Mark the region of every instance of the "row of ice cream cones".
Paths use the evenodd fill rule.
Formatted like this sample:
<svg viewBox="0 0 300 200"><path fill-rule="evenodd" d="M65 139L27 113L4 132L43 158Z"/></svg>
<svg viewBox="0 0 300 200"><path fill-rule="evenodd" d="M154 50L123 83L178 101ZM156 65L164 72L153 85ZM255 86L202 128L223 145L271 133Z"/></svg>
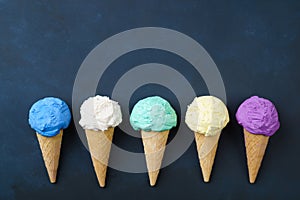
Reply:
<svg viewBox="0 0 300 200"><path fill-rule="evenodd" d="M169 133L171 128L176 126L177 122L177 117L175 111L168 102L160 97L155 96L140 100L133 108L130 118L130 122L134 130L140 131L144 150L150 185L155 186L163 159ZM121 123L122 119L121 109L117 102L111 100L107 97L96 96L88 99L81 105L81 119L79 123L85 131L92 162L100 187L105 187L106 174L109 163L110 152L114 133L114 128ZM218 146L219 140L222 130L229 121L229 115L225 104L220 100L215 97L210 96L196 97L193 102L188 106L185 121L188 126L194 133L199 160L204 182L209 182ZM244 136L249 177L250 183L254 183L256 179L268 142L269 136L273 135L279 127L278 114L273 104L265 99L255 97L251 97L240 106L236 115L238 121L244 128ZM70 122L70 112L64 102L55 98L46 98L34 104L30 111L29 123L36 130L38 139L47 171L51 183L55 183L59 161L63 130ZM262 114L266 114L260 119L273 118L268 120L268 127L264 126L257 127L257 120ZM53 126L56 129L49 129L49 118L53 119L54 114L56 119ZM267 124L260 121L258 123ZM47 123L43 122L44 119Z"/></svg>
<svg viewBox="0 0 300 200"><path fill-rule="evenodd" d="M87 139L93 165L100 187L105 187L106 174L108 163L111 145L108 141L112 142L114 128L111 128L106 131L100 131L86 130ZM142 131L142 136L147 165L149 178L151 187L155 185L158 176L164 153L166 142L168 137L169 131L165 131L161 133L156 133L156 136L149 137L149 132ZM269 138L264 136L256 136L250 133L246 130L244 130L249 174L249 179L251 183L254 183L260 167ZM39 134L36 134L39 142L45 164L49 177L51 183L55 183L59 161L63 130L61 130L59 134L50 139ZM203 134L195 133L195 137L196 145L204 182L209 182L217 150L218 144L217 142L212 150L204 157L200 155L201 148L206 138Z"/></svg>

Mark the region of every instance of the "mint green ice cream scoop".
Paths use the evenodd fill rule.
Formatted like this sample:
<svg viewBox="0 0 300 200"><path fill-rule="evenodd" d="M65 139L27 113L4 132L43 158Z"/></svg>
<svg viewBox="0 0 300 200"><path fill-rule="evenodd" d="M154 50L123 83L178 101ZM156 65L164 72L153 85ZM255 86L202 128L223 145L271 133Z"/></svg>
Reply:
<svg viewBox="0 0 300 200"><path fill-rule="evenodd" d="M168 101L158 96L154 96L152 97L148 97L137 102L134 107L131 114L130 118L130 122L133 129L139 131L139 130L159 132L172 129L171 128L176 126L177 122L177 118L175 110L171 106Z"/></svg>

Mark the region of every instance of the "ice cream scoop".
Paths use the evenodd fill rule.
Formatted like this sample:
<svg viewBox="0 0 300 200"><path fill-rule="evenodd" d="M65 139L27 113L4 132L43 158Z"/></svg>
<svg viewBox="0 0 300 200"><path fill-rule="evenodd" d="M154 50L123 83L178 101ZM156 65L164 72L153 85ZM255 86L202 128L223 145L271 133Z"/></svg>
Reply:
<svg viewBox="0 0 300 200"><path fill-rule="evenodd" d="M110 127L115 127L119 125L122 121L122 116L121 109L119 105L116 101L110 100L109 97L96 95L98 96L87 98L89 99L85 100L81 106L80 110L81 118L79 122L80 125L86 130L104 131L108 129Z"/></svg>
<svg viewBox="0 0 300 200"><path fill-rule="evenodd" d="M177 122L177 116L175 111L169 103L168 101L158 96L151 96L153 97L148 97L137 102L134 107L131 114L130 119L131 126L136 130L141 131L142 138L146 160L147 168L151 186L155 185L158 176L162 161L169 132L171 128L176 126Z"/></svg>
<svg viewBox="0 0 300 200"><path fill-rule="evenodd" d="M280 123L278 117L278 113L273 103L267 99L261 98L257 96L253 96L243 102L239 107L237 111L236 116L238 123L243 126L244 130L244 135L246 151L247 161L249 175L249 179L250 183L254 183L256 179L259 170L265 153L266 148L268 144L269 137L273 135L280 127Z"/></svg>
<svg viewBox="0 0 300 200"><path fill-rule="evenodd" d="M188 107L186 115L185 121L187 125L192 131L200 133L206 136L213 136L219 134L224 127L226 126L229 121L229 116L227 108L225 104L219 99L213 96L203 96L199 97L196 97L193 101Z"/></svg>
<svg viewBox="0 0 300 200"><path fill-rule="evenodd" d="M202 96L200 97L196 97L193 101L188 107L185 118L185 121L188 127L194 132L200 165L202 170L203 178L205 182L209 182L210 176L214 162L215 157L219 139L222 129L226 126L229 121L229 116L227 108L225 104L219 99L213 96Z"/></svg>
<svg viewBox="0 0 300 200"><path fill-rule="evenodd" d="M239 124L243 126L246 130L254 134L261 134L267 136L271 136L279 129L280 125L278 118L278 114L276 109L273 103L267 99L261 98L257 96L254 96L244 101L239 107L237 111L236 116L237 119Z"/></svg>
<svg viewBox="0 0 300 200"><path fill-rule="evenodd" d="M98 95L94 97L91 97L84 101L80 109L81 118L79 123L85 131L92 160L95 172L97 176L100 187L104 187L105 185L107 167L109 158L112 141L114 132L114 128L119 125L122 121L122 115L120 106L117 102L112 100L105 96L100 96Z"/></svg>
<svg viewBox="0 0 300 200"><path fill-rule="evenodd" d="M169 102L162 98L157 96L152 96L154 97L149 97L141 100L135 105L132 111L130 118L130 122L134 130L139 130L161 132L161 131L170 130L171 128L176 126L177 122L177 118L176 114L174 110L169 103Z"/></svg>
<svg viewBox="0 0 300 200"><path fill-rule="evenodd" d="M51 183L55 183L56 179L57 171L59 163L61 144L63 133L63 129L67 128L70 122L71 118L71 114L67 104L63 101L57 98L51 97L46 98L42 99L33 104L29 112L29 123L32 128L36 131L36 133L42 153L44 161Z"/></svg>
<svg viewBox="0 0 300 200"><path fill-rule="evenodd" d="M33 104L29 112L29 123L31 127L32 128L38 133L44 136L48 137L52 137L60 133L60 130L63 129L67 128L70 122L71 118L71 114L69 109L66 103L63 101L57 98L52 97L48 97L43 99L42 99Z"/></svg>

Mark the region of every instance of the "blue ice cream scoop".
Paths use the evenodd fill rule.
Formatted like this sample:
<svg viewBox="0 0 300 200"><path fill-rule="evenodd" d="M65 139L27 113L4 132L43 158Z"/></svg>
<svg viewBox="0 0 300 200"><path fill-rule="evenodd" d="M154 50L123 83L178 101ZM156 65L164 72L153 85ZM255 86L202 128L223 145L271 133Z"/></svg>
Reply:
<svg viewBox="0 0 300 200"><path fill-rule="evenodd" d="M40 100L33 104L29 112L29 123L31 127L32 128L38 133L44 136L51 137L55 136L55 135L59 134L60 130L68 127L71 119L71 114L67 104L63 101L58 98L51 97L47 97L45 98Z"/></svg>

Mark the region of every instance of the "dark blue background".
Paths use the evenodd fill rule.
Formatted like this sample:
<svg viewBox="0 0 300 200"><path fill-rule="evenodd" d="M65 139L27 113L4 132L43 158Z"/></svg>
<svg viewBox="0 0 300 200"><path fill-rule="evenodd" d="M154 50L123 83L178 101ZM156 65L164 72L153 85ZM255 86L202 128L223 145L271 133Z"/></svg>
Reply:
<svg viewBox="0 0 300 200"><path fill-rule="evenodd" d="M254 0L250 1L236 0L223 1L199 0L129 0L125 1L101 0L80 1L76 0L26 0L0 0L0 120L1 124L0 145L0 199L102 199L111 198L134 199L183 199L267 199L295 199L300 197L299 187L300 173L299 147L300 79L300 1L296 0L276 1ZM28 125L27 118L29 107L37 100L46 96L55 96L61 98L71 105L72 87L79 67L86 56L97 44L116 33L133 28L148 26L165 27L185 33L203 45L215 61L222 75L227 93L231 122L223 131L210 183L203 183L194 143L180 159L162 170L155 188L149 187L147 174L131 174L109 169L107 176L107 187L101 190L98 186L88 152L81 143L73 124L65 131L63 142L57 184L50 184L48 179L34 132ZM242 132L241 127L237 125L234 115L239 104L246 98L254 94L271 99L280 111L281 128L271 139L256 184L250 186L248 179ZM189 64L165 52L145 50L131 53L120 58L110 67L123 66L125 71L138 64L150 62L158 62L184 69ZM141 87L133 96L131 102L135 102L142 96L152 95L154 88L156 93L168 96L178 112L178 101L168 89L155 85ZM137 139L129 137L117 129L114 142L131 150L142 151L142 143ZM198 95L206 94L207 90L202 79L190 71L185 71L190 81L195 87ZM120 72L108 71L103 79L107 87L98 88L99 93L110 95L112 84L108 81Z"/></svg>

